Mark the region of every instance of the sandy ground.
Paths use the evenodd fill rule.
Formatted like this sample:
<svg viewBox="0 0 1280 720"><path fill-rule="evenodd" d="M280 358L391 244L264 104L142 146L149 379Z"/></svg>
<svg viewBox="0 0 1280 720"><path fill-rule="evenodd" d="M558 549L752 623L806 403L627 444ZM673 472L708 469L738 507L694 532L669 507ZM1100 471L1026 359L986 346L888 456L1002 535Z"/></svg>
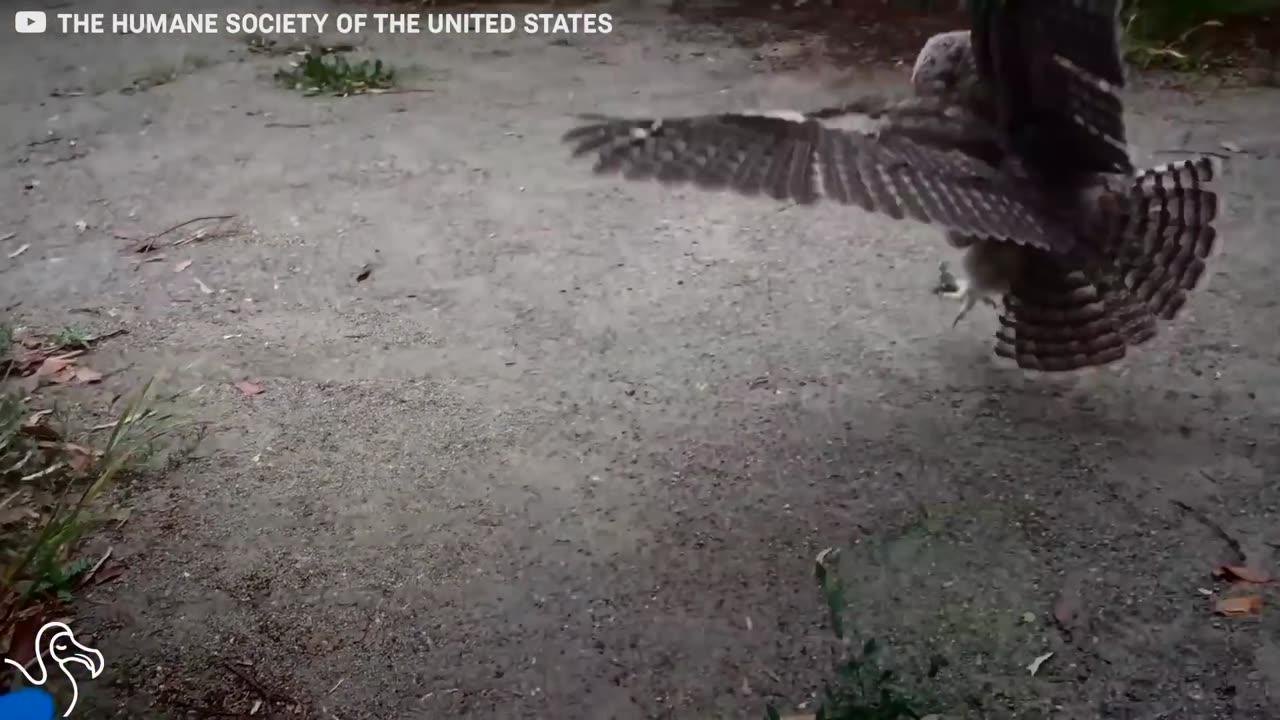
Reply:
<svg viewBox="0 0 1280 720"><path fill-rule="evenodd" d="M951 664L933 681L911 681L973 718L1272 718L1280 716L1280 618L1274 593L1260 619L1215 618L1213 567L1242 559L1182 502L1216 521L1258 569L1275 569L1280 498L1280 341L1275 284L1280 92L1262 89L1197 93L1138 88L1132 102L1133 140L1146 161L1163 149L1239 144L1225 179L1224 251L1185 320L1120 366L1053 379L1009 369L990 356L991 310L951 329L955 307L929 294L946 247L936 233L839 208L789 209L758 201L593 178L558 142L575 112L678 113L757 106L810 106L906 77L902 68L768 72L765 60L787 47L745 48L721 32L620 5L616 33L592 37L366 37L363 46L408 71L404 83L430 92L343 99L298 97L269 82L281 59L250 54L237 38L7 36L0 45L1 234L4 255L29 242L22 256L0 260L0 307L22 325L130 330L96 352L106 398L160 368L175 368L188 413L213 425L197 455L163 483L131 488L135 512L123 532L109 537L129 574L84 599L80 622L108 658L105 676L82 685L84 717L197 717L262 698L226 662L277 695L307 703L311 718L542 717L571 718L760 717L767 698L795 706L820 687L832 650L811 572L818 550L842 545L858 637L877 636L908 673L937 653ZM157 263L129 251L131 241L200 215L236 214L234 235L157 250ZM173 81L126 95L119 89L177 68ZM266 391L246 399L230 383L257 381ZM1048 650L1056 653L1033 678L1024 666ZM1055 627L1054 607L1064 608L1069 632Z"/></svg>

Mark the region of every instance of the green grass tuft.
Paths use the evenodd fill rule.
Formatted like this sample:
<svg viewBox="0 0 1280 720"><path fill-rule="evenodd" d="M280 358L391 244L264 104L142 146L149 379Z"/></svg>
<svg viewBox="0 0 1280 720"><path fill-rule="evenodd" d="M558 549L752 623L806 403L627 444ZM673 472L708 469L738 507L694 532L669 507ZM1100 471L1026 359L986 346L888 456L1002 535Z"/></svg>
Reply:
<svg viewBox="0 0 1280 720"><path fill-rule="evenodd" d="M307 50L301 59L286 69L280 69L275 74L275 81L285 87L299 91L308 96L325 94L346 96L391 89L395 82L395 70L379 59L368 60L352 63L341 53Z"/></svg>
<svg viewBox="0 0 1280 720"><path fill-rule="evenodd" d="M815 565L815 576L828 611L831 630L845 649L834 669L834 678L825 683L821 700L813 720L918 720L924 716L926 701L901 686L896 672L883 666L880 659L880 646L874 638L867 639L856 652L849 649L853 647L852 636L847 624L846 590L836 567L838 555L833 549L820 554ZM766 709L766 720L781 720L781 716L775 705L769 704ZM927 673L930 678L936 675L941 666L936 660Z"/></svg>
<svg viewBox="0 0 1280 720"><path fill-rule="evenodd" d="M63 430L37 418L47 413L33 413L19 392L0 387L0 636L8 626L40 605L68 601L94 563L83 555L82 541L105 520L98 501L122 478L142 474L144 465L161 444L181 453L178 442L183 427L173 414L162 409L158 379L152 378L132 395L115 421L98 429L112 429L106 441L93 447L67 440Z"/></svg>

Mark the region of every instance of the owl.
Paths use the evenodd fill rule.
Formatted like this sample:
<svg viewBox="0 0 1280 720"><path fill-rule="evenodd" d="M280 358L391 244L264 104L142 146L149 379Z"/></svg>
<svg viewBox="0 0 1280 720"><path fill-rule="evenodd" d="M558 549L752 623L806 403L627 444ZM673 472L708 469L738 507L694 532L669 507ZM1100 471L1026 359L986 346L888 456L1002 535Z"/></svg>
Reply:
<svg viewBox="0 0 1280 720"><path fill-rule="evenodd" d="M972 0L970 29L936 35L927 41L912 68L910 92L898 97L864 96L838 106L809 111L745 112L649 119L590 116L563 136L575 157L594 154L597 174L620 173L625 179L680 183L806 205L829 200L897 219L936 225L951 245L964 251L960 274L948 292L962 303L956 323L981 301L1001 308L993 352L1025 369L1058 372L1110 364L1156 335L1159 324L1175 318L1199 283L1217 244L1218 195L1211 188L1217 169L1207 156L1140 170L1133 165L1128 148L1122 97L1126 79L1120 39L1119 0ZM848 115L863 115L867 129L851 130L833 126Z"/></svg>

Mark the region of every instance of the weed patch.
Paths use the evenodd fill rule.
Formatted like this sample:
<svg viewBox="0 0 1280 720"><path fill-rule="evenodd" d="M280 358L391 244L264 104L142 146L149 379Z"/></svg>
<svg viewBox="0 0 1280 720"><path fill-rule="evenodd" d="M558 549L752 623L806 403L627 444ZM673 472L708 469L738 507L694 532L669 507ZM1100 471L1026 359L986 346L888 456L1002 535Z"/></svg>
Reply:
<svg viewBox="0 0 1280 720"><path fill-rule="evenodd" d="M837 569L837 551L827 550L818 556L815 566L815 575L828 612L831 631L844 648L834 668L834 677L826 682L813 720L921 720L931 703L917 692L906 689L894 670L883 666L880 659L880 646L874 638L867 639L856 650L853 635L847 624L847 606L846 591ZM943 661L934 658L926 674L931 679L943 667ZM771 704L766 708L766 720L784 720L776 707Z"/></svg>
<svg viewBox="0 0 1280 720"><path fill-rule="evenodd" d="M343 53L329 53L322 51L309 50L288 68L278 70L274 76L277 83L287 88L299 91L308 96L322 95L347 96L389 90L395 85L395 70L379 59L366 60L350 62Z"/></svg>
<svg viewBox="0 0 1280 720"><path fill-rule="evenodd" d="M102 424L73 439L51 420L52 410L36 410L18 382L10 382L7 375L0 379L0 654L23 664L31 659L32 648L26 645L43 623L67 614L66 604L76 591L117 577L123 569L109 562L110 550L103 556L86 556L85 539L93 532L121 515L105 504L105 496L123 478L142 475L159 448L172 450L171 457L181 454L182 423L163 407L159 381L153 378L133 393L112 422ZM12 355L30 350L12 342L12 334L6 329L0 332L0 365L13 369ZM54 338L54 344L91 344L93 338L79 331L65 332ZM108 434L104 442L94 442L94 432ZM1 692L10 678L0 677Z"/></svg>

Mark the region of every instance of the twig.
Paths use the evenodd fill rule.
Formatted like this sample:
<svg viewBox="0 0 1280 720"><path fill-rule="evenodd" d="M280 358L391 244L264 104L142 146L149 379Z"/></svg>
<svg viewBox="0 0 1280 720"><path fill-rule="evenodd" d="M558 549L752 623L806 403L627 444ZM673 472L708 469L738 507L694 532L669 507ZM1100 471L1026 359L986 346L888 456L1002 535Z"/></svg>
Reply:
<svg viewBox="0 0 1280 720"><path fill-rule="evenodd" d="M94 336L86 340L86 342L93 343L99 342L104 340L123 335L128 334L129 330L122 328L103 334Z"/></svg>
<svg viewBox="0 0 1280 720"><path fill-rule="evenodd" d="M230 711L218 710L202 705L196 705L176 700L172 700L167 703L175 707L185 710L199 713L206 717L242 717L244 713Z"/></svg>
<svg viewBox="0 0 1280 720"><path fill-rule="evenodd" d="M1232 155L1220 152L1207 150L1183 149L1161 149L1154 152L1158 154L1199 155L1207 155L1223 159L1231 159Z"/></svg>
<svg viewBox="0 0 1280 720"><path fill-rule="evenodd" d="M79 585L81 587L85 587L93 577L112 555L114 550L114 546L110 546L104 554L99 560L81 579Z"/></svg>
<svg viewBox="0 0 1280 720"><path fill-rule="evenodd" d="M237 216L234 214L225 214L221 215L202 216L190 219L156 233L143 239L138 248L138 252L148 252L155 248L154 241L167 234L197 222L211 220L228 220Z"/></svg>
<svg viewBox="0 0 1280 720"><path fill-rule="evenodd" d="M1219 524L1202 511L1188 504L1174 499L1173 504L1178 507L1211 530L1230 547L1237 557L1237 562L1244 563L1247 559L1240 542L1232 536Z"/></svg>
<svg viewBox="0 0 1280 720"><path fill-rule="evenodd" d="M270 122L264 125L264 127L273 128L271 127L280 128L309 128L313 125L309 123L292 123Z"/></svg>
<svg viewBox="0 0 1280 720"><path fill-rule="evenodd" d="M393 89L369 88L358 94L378 95L399 94L422 93L431 93L435 90L426 88L409 88Z"/></svg>
<svg viewBox="0 0 1280 720"><path fill-rule="evenodd" d="M257 681L237 667L232 662L227 660L223 660L222 665L246 684L250 686L257 694L265 700L271 702L276 702L287 703L301 706L295 699L268 690Z"/></svg>
<svg viewBox="0 0 1280 720"><path fill-rule="evenodd" d="M64 162L68 162L80 159L87 156L87 152L76 152L66 157L56 158L44 161L46 166Z"/></svg>
<svg viewBox="0 0 1280 720"><path fill-rule="evenodd" d="M20 488L11 495L0 502L0 510L6 507L23 492Z"/></svg>

